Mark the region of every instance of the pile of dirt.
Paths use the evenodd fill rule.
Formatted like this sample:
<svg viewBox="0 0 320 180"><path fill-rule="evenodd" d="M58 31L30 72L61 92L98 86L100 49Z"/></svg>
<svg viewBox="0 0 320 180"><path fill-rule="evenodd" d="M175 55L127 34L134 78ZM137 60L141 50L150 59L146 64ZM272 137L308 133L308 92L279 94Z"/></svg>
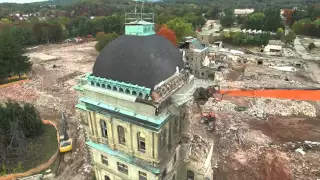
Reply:
<svg viewBox="0 0 320 180"><path fill-rule="evenodd" d="M292 173L290 165L290 161L289 158L286 153L273 149L274 150L266 151L266 152L264 156L263 163L264 180L292 180Z"/></svg>

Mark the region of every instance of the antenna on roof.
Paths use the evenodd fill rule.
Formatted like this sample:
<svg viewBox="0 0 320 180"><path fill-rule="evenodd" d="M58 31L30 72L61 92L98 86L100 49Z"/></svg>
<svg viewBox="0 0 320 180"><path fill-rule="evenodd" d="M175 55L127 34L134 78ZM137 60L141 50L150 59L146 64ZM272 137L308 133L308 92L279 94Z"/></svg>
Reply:
<svg viewBox="0 0 320 180"><path fill-rule="evenodd" d="M141 10L141 18L140 16L142 22L143 18L143 16L142 18L143 14L143 10L144 4L144 0L142 0L142 4L141 7L142 5Z"/></svg>

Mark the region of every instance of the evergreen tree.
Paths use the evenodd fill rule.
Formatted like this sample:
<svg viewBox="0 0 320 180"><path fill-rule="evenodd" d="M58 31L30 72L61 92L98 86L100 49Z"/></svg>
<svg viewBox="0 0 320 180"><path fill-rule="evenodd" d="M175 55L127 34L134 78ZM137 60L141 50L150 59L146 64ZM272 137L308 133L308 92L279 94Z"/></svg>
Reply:
<svg viewBox="0 0 320 180"><path fill-rule="evenodd" d="M30 62L28 57L23 55L24 54L24 50L23 46L19 40L18 41L12 32L8 29L5 30L3 30L0 34L0 79L4 80L8 77L12 75L19 75L20 77L21 73L23 73L27 72L31 69L32 63Z"/></svg>

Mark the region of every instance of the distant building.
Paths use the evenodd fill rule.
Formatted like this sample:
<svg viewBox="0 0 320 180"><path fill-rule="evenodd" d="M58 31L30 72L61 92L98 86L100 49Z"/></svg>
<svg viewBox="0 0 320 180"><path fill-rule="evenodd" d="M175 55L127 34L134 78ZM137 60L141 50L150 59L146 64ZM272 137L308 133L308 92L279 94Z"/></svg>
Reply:
<svg viewBox="0 0 320 180"><path fill-rule="evenodd" d="M265 45L264 52L281 52L282 48L282 46L280 45L271 45L269 43L266 47Z"/></svg>
<svg viewBox="0 0 320 180"><path fill-rule="evenodd" d="M210 67L209 53L209 49L203 45L202 45L200 41L195 38L190 37L186 37L184 42L180 45L180 49L182 50L185 63L185 65L190 71L190 73L199 78L210 78L210 77L214 78L214 69Z"/></svg>
<svg viewBox="0 0 320 180"><path fill-rule="evenodd" d="M220 24L213 20L208 20L206 24L201 30L200 32L197 32L197 39L203 44L207 45L212 44L219 39L220 35Z"/></svg>
<svg viewBox="0 0 320 180"><path fill-rule="evenodd" d="M249 14L254 12L254 9L235 9L234 12L235 15L238 16L245 16Z"/></svg>

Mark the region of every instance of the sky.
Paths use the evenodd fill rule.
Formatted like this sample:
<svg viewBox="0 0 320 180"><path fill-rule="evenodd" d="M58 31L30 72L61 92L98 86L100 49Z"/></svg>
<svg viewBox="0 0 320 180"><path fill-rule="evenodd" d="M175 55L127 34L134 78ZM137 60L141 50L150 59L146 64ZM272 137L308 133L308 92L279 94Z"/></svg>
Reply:
<svg viewBox="0 0 320 180"><path fill-rule="evenodd" d="M30 3L35 2L48 1L46 0L0 0L0 3L6 2L11 3Z"/></svg>

